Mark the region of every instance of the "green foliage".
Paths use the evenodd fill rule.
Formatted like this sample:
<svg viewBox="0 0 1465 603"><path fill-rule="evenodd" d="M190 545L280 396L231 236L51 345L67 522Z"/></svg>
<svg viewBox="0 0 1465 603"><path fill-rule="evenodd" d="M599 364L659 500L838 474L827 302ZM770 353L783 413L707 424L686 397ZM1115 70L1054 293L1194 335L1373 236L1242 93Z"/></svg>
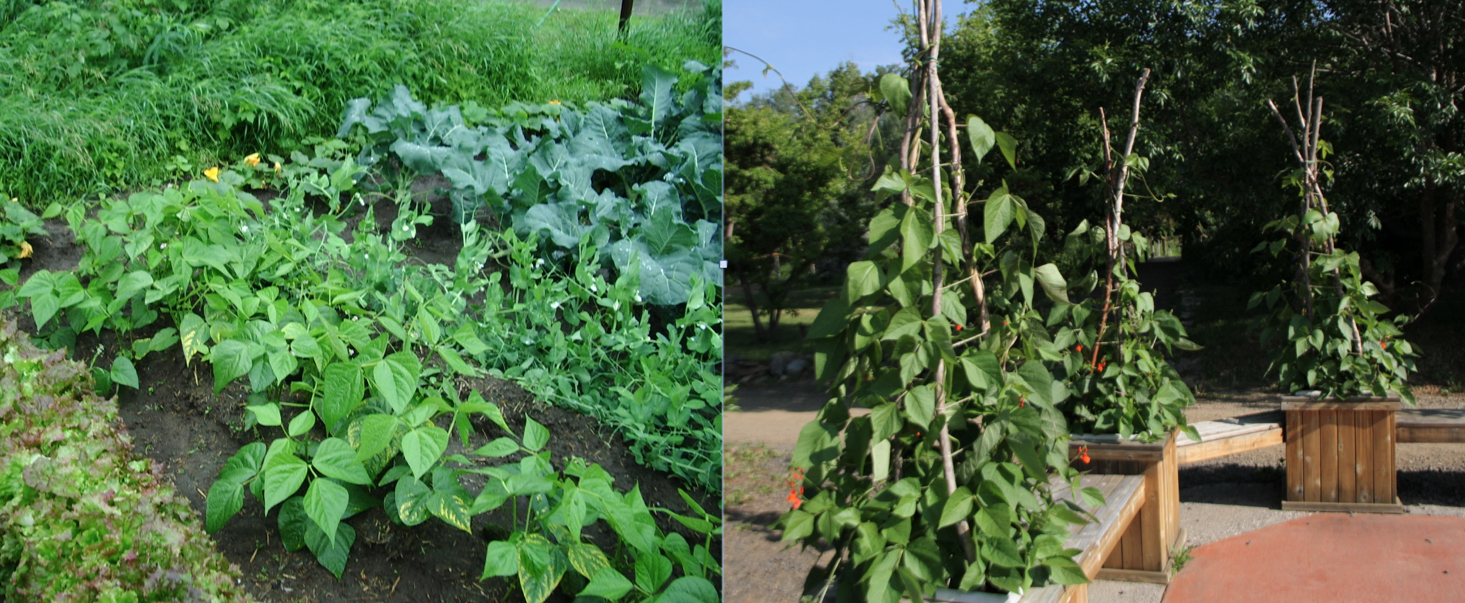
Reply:
<svg viewBox="0 0 1465 603"><path fill-rule="evenodd" d="M676 73L688 56L712 65L719 57L720 3L663 16L637 17L624 38L616 33L616 15L610 11L564 11L534 29L543 12L539 7L504 2L464 3L441 0L334 2L319 0L266 0L258 2L189 2L65 0L45 3L11 2L0 7L0 64L6 65L0 88L0 187L25 201L111 191L196 175L193 170L257 152L285 153L309 135L332 130L349 98L384 96L396 84L409 84L429 102L477 102L493 107L513 100L578 102L633 96L639 92L641 67L652 64Z"/></svg>
<svg viewBox="0 0 1465 603"><path fill-rule="evenodd" d="M988 243L975 245L976 272L996 271L999 285L986 290L992 316L990 332L966 336L961 332L980 307L961 263L944 262L940 310L932 315L937 248L958 259L964 256L948 210L942 236L933 234L934 186L930 179L905 173L887 173L876 186L881 195L910 192L914 205L893 204L870 221L870 247L865 260L849 265L845 294L826 305L808 335L820 340L815 361L818 378L829 383L834 396L802 431L792 461L805 470L800 488L806 497L780 519L786 541L834 546L834 561L811 572L811 584L837 577L843 596L875 602L922 599L940 588L1018 592L1051 583L1086 583L1072 559L1079 551L1063 548L1068 525L1087 523L1077 505L1055 502L1049 483L1055 474L1077 488L1078 473L1067 464L1068 426L1060 406L1071 396L1068 386L1044 365L1044 351L1052 346L1048 328L1036 310L1035 281L1058 304L1065 294L1052 264L1034 267L1035 248L1017 236L1002 237L1007 230L1027 231L1031 241L1040 240L1044 221L1021 199L1000 188L985 203L1004 206L996 224L987 223ZM949 434L956 489L949 493L939 442ZM867 416L851 416L855 402L872 410ZM963 554L963 540L972 544L973 558ZM968 526L972 532L959 537L956 524Z"/></svg>
<svg viewBox="0 0 1465 603"><path fill-rule="evenodd" d="M1093 271L1073 289L1084 298L1077 304L1056 302L1046 321L1052 332L1052 342L1040 351L1075 393L1063 409L1074 433L1136 435L1147 442L1163 438L1176 427L1199 438L1187 423L1183 409L1195 403L1194 394L1163 356L1177 349L1191 351L1201 348L1187 338L1186 330L1177 317L1165 310L1156 310L1152 294L1142 291L1139 281L1133 279L1135 259L1144 260L1150 246L1146 238L1122 225L1117 237L1121 245L1132 245L1134 253L1114 268L1111 319L1104 327L1103 341L1098 340L1104 302L1089 295L1099 282ZM1082 262L1106 258L1104 229L1084 222L1067 236L1066 258Z"/></svg>
<svg viewBox="0 0 1465 603"><path fill-rule="evenodd" d="M871 141L871 129L880 123L873 99L889 96L880 90L890 82L896 92L905 80L892 73L880 80L860 73L853 64L844 64L823 76L816 76L802 90L787 86L777 92L729 107L727 118L727 210L730 227L727 255L730 274L735 274L749 292L755 288L759 297L744 300L755 318L768 317L766 331L761 320L754 321L755 338L775 341L781 320L792 307L794 293L813 279L828 280L863 251L859 235L875 209L867 180L877 175L873 156L879 145ZM889 105L901 99L884 100Z"/></svg>
<svg viewBox="0 0 1465 603"><path fill-rule="evenodd" d="M388 156L411 174L441 174L451 182L454 220L466 224L484 204L521 233L542 233L556 251L550 258L576 251L586 237L600 250L600 256L623 273L638 269L641 276L640 296L654 305L686 304L693 274L710 283L720 283L722 189L721 70L690 61L684 67L692 83L685 93L675 94L677 76L652 65L644 68L640 103L590 103L582 111L555 101L546 105L511 104L492 112L476 109L471 127L458 106L430 110L402 85L374 107L367 97L349 103L338 136L347 137L361 124L367 144L358 161L370 167Z"/></svg>
<svg viewBox="0 0 1465 603"><path fill-rule="evenodd" d="M38 352L11 321L0 328L0 428L6 436L0 439L0 575L6 601L171 601L180 600L247 601L236 570L196 526L195 514L158 465L132 458L130 443L116 428L121 423L115 403L95 395L85 365L64 359L60 352Z"/></svg>
<svg viewBox="0 0 1465 603"><path fill-rule="evenodd" d="M520 556L517 573L528 600L538 603L559 585L569 566L591 581L603 567L560 564L567 550L601 551L581 538L581 528L603 518L634 552L614 558L615 571L630 571L635 559L666 553L687 578L702 580L719 572L704 542L692 548L677 534L660 534L636 491L621 496L600 467L571 463L555 468L545 447L551 432L530 419L520 442L507 437L467 455L443 456L453 433L466 443L470 416L479 415L508 431L498 406L474 394L460 400L456 378L489 372L523 379L529 389L554 399L575 391L535 366L574 364L562 377L580 383L607 381L615 397L584 396L571 400L626 433L645 463L668 469L699 485L711 484L720 465L719 382L713 372L720 352L714 289L695 282L682 322L652 341L646 316L635 317L636 270L623 274L613 288L596 273L594 248L582 253L572 278L535 257L536 241L486 234L474 221L465 226L462 251L453 266L410 264L393 238L425 217L409 203L410 191L398 192L399 216L388 237L375 231L372 205L348 243L344 215L368 204L354 188L358 165L316 157L324 168L291 167L289 192L265 205L235 188L246 177L230 170L180 187L103 200L94 219L86 219L81 204L67 210L67 219L86 250L75 273L37 272L18 294L31 303L43 339L65 346L83 331L113 330L121 343L111 380L137 387L131 361L179 344L188 363L198 357L212 366L216 391L246 379L250 394L244 423L263 438L242 448L225 466L208 494L207 526L215 531L243 507L245 491L278 512L282 539L292 550L307 546L338 578L344 571L355 534L342 520L380 504L396 522L412 525L434 517L468 531L472 517L512 503ZM483 274L485 261L508 253L512 284L533 291L506 293L499 283L504 273ZM318 216L307 207L307 194L350 201ZM458 478L469 472L490 476L478 494L465 491ZM668 576L638 585L638 597L660 593ZM141 339L132 333L161 320L173 324ZM705 516L694 529L711 537L718 529ZM533 322L509 319L533 306ZM691 424L697 428L692 446L682 441ZM517 466L492 460L521 454ZM565 322L586 329L566 337Z"/></svg>
<svg viewBox="0 0 1465 603"><path fill-rule="evenodd" d="M13 260L32 256L33 249L26 239L30 236L49 236L43 225L42 218L30 212L13 198L7 199L0 198L0 205L3 205L4 217L0 222L0 264L7 263Z"/></svg>
<svg viewBox="0 0 1465 603"><path fill-rule="evenodd" d="M1272 369L1276 369L1280 387L1285 394L1305 390L1320 390L1323 397L1385 396L1396 393L1412 406L1415 399L1406 381L1415 368L1413 347L1403 337L1402 328L1410 318L1402 314L1386 319L1389 308L1371 298L1379 293L1375 285L1362 279L1359 254L1338 248L1329 253L1298 250L1313 256L1308 266L1311 312L1301 294L1303 282L1284 282L1265 292L1253 293L1248 303L1248 310L1264 304L1269 314L1263 318L1262 345L1273 347ZM1292 215L1268 224L1267 231L1284 235L1280 240L1258 244L1253 252L1269 251L1275 256L1305 238L1317 244L1336 235L1340 225L1337 213L1310 210L1302 216Z"/></svg>

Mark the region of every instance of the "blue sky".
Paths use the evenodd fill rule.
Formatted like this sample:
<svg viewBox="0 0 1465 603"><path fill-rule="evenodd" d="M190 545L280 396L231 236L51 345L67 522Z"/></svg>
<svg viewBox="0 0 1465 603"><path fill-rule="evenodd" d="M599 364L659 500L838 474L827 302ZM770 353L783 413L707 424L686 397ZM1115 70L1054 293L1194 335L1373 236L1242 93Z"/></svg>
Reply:
<svg viewBox="0 0 1465 603"><path fill-rule="evenodd" d="M816 74L824 74L846 61L853 61L864 72L872 72L876 66L900 63L902 45L896 33L885 29L899 12L894 0L724 0L724 45L756 55L780 71L789 82L802 88ZM739 99L746 101L752 93L763 93L783 85L778 75L770 71L765 78L762 63L736 51L727 57L735 61L738 68L726 70L724 82L749 81L754 83L753 92L744 92ZM948 14L960 12L967 7L964 2L947 1L943 10ZM911 2L900 2L901 8L912 10Z"/></svg>

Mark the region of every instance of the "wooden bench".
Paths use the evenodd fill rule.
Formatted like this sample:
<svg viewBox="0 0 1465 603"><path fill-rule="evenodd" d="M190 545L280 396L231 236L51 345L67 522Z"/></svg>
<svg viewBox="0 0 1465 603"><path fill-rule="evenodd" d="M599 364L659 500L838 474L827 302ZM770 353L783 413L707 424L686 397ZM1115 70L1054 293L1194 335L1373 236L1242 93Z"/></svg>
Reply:
<svg viewBox="0 0 1465 603"><path fill-rule="evenodd" d="M1401 443L1465 443L1465 409L1401 409L1395 412L1396 428L1396 442Z"/></svg>
<svg viewBox="0 0 1465 603"><path fill-rule="evenodd" d="M1152 443L1121 439L1116 435L1074 435L1070 443L1071 465L1079 470L1101 475L1139 475L1145 479L1145 497L1137 520L1130 523L1113 553L1103 563L1097 579L1166 584L1170 578L1170 565L1174 550L1183 545L1184 535L1179 523L1179 509L1176 434L1172 433L1163 440ZM1091 459L1086 464L1080 459L1085 452Z"/></svg>
<svg viewBox="0 0 1465 603"><path fill-rule="evenodd" d="M1066 500L1074 502L1097 518L1071 534L1064 547L1082 550L1075 560L1090 580L1096 578L1104 562L1117 547L1124 533L1139 514L1146 498L1144 477L1139 475L1088 475L1081 477L1081 487L1095 487L1104 495L1106 504L1096 508L1075 497L1067 482L1055 480L1052 484L1056 505ZM1087 603L1087 584L1067 586L1052 585L1025 593L1020 600L1024 603ZM937 589L936 594L927 600L945 603L967 603L986 600L988 596L949 589Z"/></svg>
<svg viewBox="0 0 1465 603"><path fill-rule="evenodd" d="M1177 457L1180 465L1283 444L1285 415L1279 410L1262 412L1211 421L1192 423L1201 437L1200 441L1193 440L1182 433L1177 440Z"/></svg>

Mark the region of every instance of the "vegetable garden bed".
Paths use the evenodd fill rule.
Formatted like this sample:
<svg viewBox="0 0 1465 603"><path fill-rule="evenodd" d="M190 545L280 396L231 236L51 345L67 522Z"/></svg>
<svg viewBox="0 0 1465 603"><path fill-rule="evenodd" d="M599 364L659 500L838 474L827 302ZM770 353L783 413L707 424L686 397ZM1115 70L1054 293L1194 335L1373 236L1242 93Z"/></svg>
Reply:
<svg viewBox="0 0 1465 603"><path fill-rule="evenodd" d="M142 451L161 462L232 560L244 566L256 596L297 600L566 600L577 595L613 600L716 601L720 562L720 339L716 263L720 207L720 75L689 61L697 76L679 93L675 76L650 66L640 103L511 105L463 116L458 107L426 107L401 86L374 108L369 98L350 102L338 139L315 139L313 158L296 150L289 159L254 154L176 186L46 209L48 237L24 244L25 271L1 270L0 308L13 307L38 342L87 362L101 392L117 386Z"/></svg>
<svg viewBox="0 0 1465 603"><path fill-rule="evenodd" d="M504 524L503 518L484 517L474 523L474 535L435 520L411 528L392 524L378 507L347 521L359 535L340 581L318 563L307 548L289 552L282 546L274 512L265 518L257 505L248 505L213 538L224 557L239 568L245 591L260 600L321 601L351 600L400 601L520 601L524 599L513 579L479 581L486 539L503 536L489 527L491 519ZM168 353L148 356L135 365L141 389L120 388L116 402L137 455L156 461L202 522L206 506L206 493L226 460L254 438L240 429L248 387L238 382L215 396L209 366L185 362L177 347ZM460 381L462 391L478 390L485 399L499 403L509 427L522 433L526 412L555 433L548 446L555 461L577 457L606 468L620 490L638 484L648 506L663 507L683 515L693 513L678 493L678 481L672 475L638 465L625 442L592 418L544 403L509 381L487 376ZM39 270L64 271L75 267L83 252L62 220L47 220L50 237L36 240L33 258L26 263L22 280ZM451 261L461 244L453 227L423 228L421 238L407 249L415 260L425 262ZM104 334L102 338L82 337L76 345L85 358L99 352L99 365L108 366L115 350L115 338ZM719 508L718 494L689 488L694 500L708 510ZM492 425L482 425L471 441L475 448L502 434ZM660 515L657 523L663 531L678 531L695 543L694 533ZM18 318L24 331L35 332L34 320L12 308L3 314ZM613 549L614 535L602 527L590 536ZM721 564L720 537L712 542L711 553ZM388 226L395 213L382 212L376 218ZM454 441L447 454L464 452ZM447 200L439 197L437 205L445 211ZM414 188L430 191L431 181ZM570 600L556 596L549 601Z"/></svg>

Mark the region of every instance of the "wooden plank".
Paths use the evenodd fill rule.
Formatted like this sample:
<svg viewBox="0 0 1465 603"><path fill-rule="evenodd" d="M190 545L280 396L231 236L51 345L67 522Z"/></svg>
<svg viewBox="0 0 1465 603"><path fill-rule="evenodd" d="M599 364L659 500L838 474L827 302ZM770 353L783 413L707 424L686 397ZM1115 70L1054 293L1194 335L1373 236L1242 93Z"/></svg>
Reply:
<svg viewBox="0 0 1465 603"><path fill-rule="evenodd" d="M1386 416L1387 420L1386 432L1390 439L1389 446L1388 473L1390 480L1391 497L1397 502L1397 447L1396 436L1397 432L1396 419L1396 412L1388 412Z"/></svg>
<svg viewBox="0 0 1465 603"><path fill-rule="evenodd" d="M1284 444L1284 431L1279 425L1265 430L1259 429L1233 436L1208 440L1198 444L1189 444L1177 446L1176 459L1179 464L1186 464L1253 450Z"/></svg>
<svg viewBox="0 0 1465 603"><path fill-rule="evenodd" d="M1068 587L1063 603L1087 603L1088 599L1087 592L1088 584L1081 584Z"/></svg>
<svg viewBox="0 0 1465 603"><path fill-rule="evenodd" d="M1166 479L1166 493L1164 497L1167 507L1164 515L1168 522L1166 533L1172 540L1180 530L1179 514L1177 442L1173 436L1167 446L1165 466L1163 475ZM1167 564L1173 550L1167 541L1166 554Z"/></svg>
<svg viewBox="0 0 1465 603"><path fill-rule="evenodd" d="M1339 411L1337 415L1338 421L1338 432L1337 436L1338 446L1337 472L1338 484L1338 502L1356 502L1356 469L1354 452L1356 448L1354 426L1357 413L1344 411Z"/></svg>
<svg viewBox="0 0 1465 603"><path fill-rule="evenodd" d="M1084 548L1075 560L1083 570L1086 576L1094 577L1106 557L1118 542L1123 533L1123 529L1131 523L1144 500L1144 482L1142 476L1120 476L1119 484L1115 488L1111 496L1107 497L1107 504L1096 514L1099 520L1097 524L1105 528L1092 543L1084 547L1076 546L1071 536L1069 542L1064 544L1066 548Z"/></svg>
<svg viewBox="0 0 1465 603"><path fill-rule="evenodd" d="M1164 451L1160 447L1120 445L1116 444L1088 445L1088 453L1093 461L1137 461L1152 462L1161 460ZM1077 449L1071 445L1071 452L1076 453Z"/></svg>
<svg viewBox="0 0 1465 603"><path fill-rule="evenodd" d="M1096 579L1103 580L1160 584L1168 584L1170 579L1169 573L1165 571L1131 570L1127 569L1110 569L1106 567L1098 572Z"/></svg>
<svg viewBox="0 0 1465 603"><path fill-rule="evenodd" d="M1373 462L1373 474L1374 498L1375 502L1390 501L1394 499L1393 483L1394 477L1393 454L1393 432L1389 429L1392 425L1389 419L1390 411L1377 411L1371 411L1372 418Z"/></svg>
<svg viewBox="0 0 1465 603"><path fill-rule="evenodd" d="M1416 408L1410 409L1402 408L1396 412L1396 421L1399 427L1407 425L1428 425L1432 424L1449 425L1465 425L1465 409L1422 409Z"/></svg>
<svg viewBox="0 0 1465 603"><path fill-rule="evenodd" d="M1060 585L1052 585L1029 591L1022 596L1019 603L1061 603L1065 601L1071 588ZM937 594L939 597L945 589L938 589Z"/></svg>
<svg viewBox="0 0 1465 603"><path fill-rule="evenodd" d="M1334 400L1324 401L1289 401L1284 397L1281 407L1284 411L1299 410L1309 411L1322 410L1396 410L1400 408L1400 404L1397 400L1393 401L1384 401L1380 398L1375 401L1364 401L1352 402L1347 400L1339 401Z"/></svg>
<svg viewBox="0 0 1465 603"><path fill-rule="evenodd" d="M1102 568L1121 569L1124 567L1124 562L1123 549L1125 545L1125 540L1122 536L1120 541L1105 559ZM1102 569L1099 571L1102 573Z"/></svg>
<svg viewBox="0 0 1465 603"><path fill-rule="evenodd" d="M1232 437L1254 432L1281 428L1285 422L1285 414L1281 411L1267 411L1240 416L1201 422L1191 424L1201 437L1201 441L1194 440L1182 433L1177 440L1177 445L1182 447L1203 443L1213 438Z"/></svg>
<svg viewBox="0 0 1465 603"><path fill-rule="evenodd" d="M1300 411L1287 411L1286 416L1286 456L1285 464L1287 475L1288 490L1286 500L1299 501L1304 499L1303 472L1304 457L1301 434L1302 430L1302 420Z"/></svg>
<svg viewBox="0 0 1465 603"><path fill-rule="evenodd" d="M1403 504L1353 503L1336 503L1305 501L1283 501L1281 506L1284 511L1319 512L1358 513L1378 513L1399 514L1404 512Z"/></svg>
<svg viewBox="0 0 1465 603"><path fill-rule="evenodd" d="M1316 411L1303 411L1304 424L1302 436L1304 455L1304 501L1319 501L1321 481L1319 457L1320 453L1320 413Z"/></svg>
<svg viewBox="0 0 1465 603"><path fill-rule="evenodd" d="M1142 543L1143 535L1143 522L1138 514L1130 521L1121 538L1125 541L1123 567L1129 569L1143 569L1144 557L1144 548ZM1142 511L1144 507L1142 500L1138 511Z"/></svg>
<svg viewBox="0 0 1465 603"><path fill-rule="evenodd" d="M1320 475L1321 479L1319 500L1327 502L1338 502L1337 455L1337 415L1339 411L1333 410L1323 410L1318 413L1320 420L1320 437L1319 454L1317 461L1320 465Z"/></svg>
<svg viewBox="0 0 1465 603"><path fill-rule="evenodd" d="M1400 409L1396 414L1396 443L1465 443L1465 409Z"/></svg>
<svg viewBox="0 0 1465 603"><path fill-rule="evenodd" d="M1355 412L1355 485L1357 492L1354 502L1362 504L1370 504L1374 502L1373 475L1371 467L1372 454L1371 419L1371 411Z"/></svg>
<svg viewBox="0 0 1465 603"><path fill-rule="evenodd" d="M1453 426L1432 425L1423 427L1419 426L1399 424L1396 430L1397 436L1395 440L1399 443L1465 443L1465 425Z"/></svg>
<svg viewBox="0 0 1465 603"><path fill-rule="evenodd" d="M1156 571L1160 569L1165 558L1164 546L1166 543L1164 539L1165 531L1162 524L1163 500L1162 496L1165 490L1162 483L1162 463L1154 463L1144 473L1146 488L1146 500L1141 509L1139 521L1134 522L1141 524L1142 566L1126 568Z"/></svg>
<svg viewBox="0 0 1465 603"><path fill-rule="evenodd" d="M1089 512L1100 516L1100 521L1088 523L1071 535L1065 543L1065 548L1088 549L1090 545L1101 537L1105 528L1102 524L1102 517L1095 508L1088 505L1079 500L1080 506ZM1094 487L1100 490L1108 503L1113 503L1115 491L1122 483L1123 476L1111 475L1084 475L1080 484L1084 487ZM1066 486L1061 489L1065 497L1069 495L1071 491Z"/></svg>

